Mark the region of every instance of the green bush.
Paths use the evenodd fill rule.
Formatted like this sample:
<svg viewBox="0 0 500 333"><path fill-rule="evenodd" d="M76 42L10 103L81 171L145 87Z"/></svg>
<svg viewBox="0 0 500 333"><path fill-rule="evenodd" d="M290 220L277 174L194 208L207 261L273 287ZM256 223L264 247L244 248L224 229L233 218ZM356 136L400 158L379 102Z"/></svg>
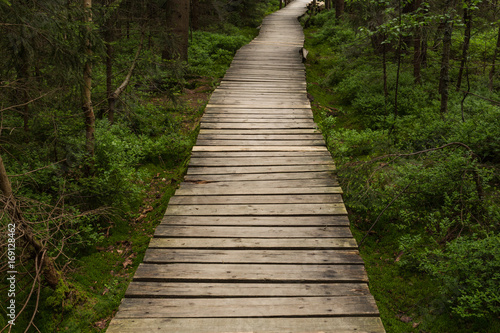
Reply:
<svg viewBox="0 0 500 333"><path fill-rule="evenodd" d="M497 233L483 239L477 239L470 237L462 237L448 243L445 249L429 250L420 265L420 268L426 271L442 283L442 291L449 300L449 305L453 314L461 318L486 318L492 315L500 316L500 237Z"/></svg>

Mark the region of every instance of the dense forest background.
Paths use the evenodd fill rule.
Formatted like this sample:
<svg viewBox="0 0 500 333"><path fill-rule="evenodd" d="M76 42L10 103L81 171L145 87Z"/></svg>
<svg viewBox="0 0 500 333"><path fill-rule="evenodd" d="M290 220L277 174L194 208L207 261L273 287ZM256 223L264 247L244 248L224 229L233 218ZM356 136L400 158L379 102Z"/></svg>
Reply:
<svg viewBox="0 0 500 333"><path fill-rule="evenodd" d="M169 199L182 179L197 132L197 126L208 97L228 67L236 50L256 36L262 17L280 7L280 0L93 0L0 0L0 138L1 248L7 250L9 223L15 223L16 315L15 326L8 325L9 284L5 273L10 270L8 251L2 251L0 294L1 303L0 330L4 332L99 332L104 330L122 298L132 274L142 257L155 227L161 219Z"/></svg>
<svg viewBox="0 0 500 333"><path fill-rule="evenodd" d="M8 223L16 223L16 325L10 328L6 301L1 303L0 329L6 332L103 332L118 305L175 188L182 179L207 98L225 72L236 50L253 38L263 16L287 4L285 0L0 0L0 148L1 248L7 248ZM316 119L334 156L353 225L370 277L370 288L376 297L387 332L500 332L500 79L497 68L500 49L500 5L497 0L336 0L319 3L300 19L306 29L308 89ZM9 270L7 250L2 252L1 276ZM2 301L10 288L5 277L0 283Z"/></svg>
<svg viewBox="0 0 500 333"><path fill-rule="evenodd" d="M500 50L500 3L495 0L458 0L436 1L409 0L389 1L364 1L350 0L335 11L311 12L300 20L306 28L306 48L310 51L306 64L309 93L315 114L337 166L353 229L368 270L371 290L377 301L387 332L496 332L500 330L500 82L498 72L498 58Z"/></svg>

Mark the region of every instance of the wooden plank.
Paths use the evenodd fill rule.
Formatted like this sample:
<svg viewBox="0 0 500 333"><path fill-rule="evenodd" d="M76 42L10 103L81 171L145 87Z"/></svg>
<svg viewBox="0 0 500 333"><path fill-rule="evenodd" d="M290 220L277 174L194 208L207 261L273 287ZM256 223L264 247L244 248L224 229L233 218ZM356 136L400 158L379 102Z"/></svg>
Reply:
<svg viewBox="0 0 500 333"><path fill-rule="evenodd" d="M262 140L210 140L198 139L196 144L200 146L257 146L325 146L325 142L323 139L319 140L270 140L266 141Z"/></svg>
<svg viewBox="0 0 500 333"><path fill-rule="evenodd" d="M245 263L258 264L314 264L319 265L323 264L327 265L336 264L364 264L357 251L323 250L304 250L300 251L296 250L211 250L189 249L148 249L143 262L154 264L189 263L212 263L216 264L220 263L231 264Z"/></svg>
<svg viewBox="0 0 500 333"><path fill-rule="evenodd" d="M164 332L187 333L294 333L385 333L382 323L379 317L338 317L306 318L246 318L188 318L184 319L170 318L140 318L112 320L106 333Z"/></svg>
<svg viewBox="0 0 500 333"><path fill-rule="evenodd" d="M375 316L379 314L373 296L344 296L328 297L307 297L263 298L187 299L180 298L174 299L148 298L126 298L122 303L115 318L163 318L167 310L170 317L181 318L228 317L285 317L332 316Z"/></svg>
<svg viewBox="0 0 500 333"><path fill-rule="evenodd" d="M260 151L254 152L251 151L245 152L238 151L234 152L201 152L197 151L199 152L194 152L190 155L195 158L202 157L304 157L319 156L328 157L331 155L326 151L322 151L300 152L291 151L285 152L265 152Z"/></svg>
<svg viewBox="0 0 500 333"><path fill-rule="evenodd" d="M299 194L329 194L342 193L342 189L340 187L332 186L319 186L303 188L299 187L271 187L262 185L257 187L250 186L249 182L240 182L245 184L241 186L229 186L232 182L226 182L224 186L215 187L201 186L181 186L176 192L177 195L263 195L286 194L290 195ZM277 183L269 181L270 184ZM297 181L288 181L292 183ZM299 181L303 183L305 181Z"/></svg>
<svg viewBox="0 0 500 333"><path fill-rule="evenodd" d="M181 183L181 188L228 188L226 189L235 188L240 188L250 190L260 188L264 188L264 190L273 190L281 188L290 188L301 189L304 185L308 188L315 187L333 187L338 186L338 182L336 180L327 178L322 178L318 179L310 179L305 184L303 180L267 180L233 181L195 182L185 182ZM277 194L281 192L272 192ZM247 194L255 194L250 192ZM305 194L311 192L303 192ZM259 194L265 194L264 192Z"/></svg>
<svg viewBox="0 0 500 333"><path fill-rule="evenodd" d="M282 135L289 134L287 135L300 134L298 135L305 134L317 134L321 133L316 129L270 129L260 130L256 129L252 130L244 129L240 130L222 129L200 129L199 134L210 134L221 135L219 134L228 135Z"/></svg>
<svg viewBox="0 0 500 333"><path fill-rule="evenodd" d="M139 265L134 277L134 281L156 281L161 282L186 281L230 281L267 282L290 282L294 281L303 282L350 282L354 283L369 282L363 265L314 265L280 264L194 264L189 263L175 264L143 264Z"/></svg>
<svg viewBox="0 0 500 333"><path fill-rule="evenodd" d="M256 174L257 173L244 174L201 175L186 175L184 178L185 181L191 183L218 182L229 182L252 181L275 180L273 181L282 180L296 180L303 179L307 180L314 179L334 179L332 173L326 171L321 173L315 172L289 173L272 173Z"/></svg>
<svg viewBox="0 0 500 333"><path fill-rule="evenodd" d="M332 165L333 163L332 159L327 156L318 156L316 157L284 157L266 158L244 157L218 158L204 158L192 157L190 161L190 166L254 166L277 165L308 165L321 164Z"/></svg>
<svg viewBox="0 0 500 333"><path fill-rule="evenodd" d="M344 204L338 203L329 204L323 203L321 204L242 204L238 205L234 204L222 205L169 205L164 215L205 216L215 215L220 216L243 215L255 216L253 215L265 215L269 216L280 215L340 215L347 214Z"/></svg>
<svg viewBox="0 0 500 333"><path fill-rule="evenodd" d="M370 293L366 283L277 283L270 284L262 283L185 283L179 282L175 283L163 282L144 282L132 281L129 286L126 293L126 297L147 297L152 298L181 297L248 297L252 296L271 297L300 296L306 297L319 296L356 296L369 295Z"/></svg>
<svg viewBox="0 0 500 333"><path fill-rule="evenodd" d="M264 135L252 134L254 135L244 134L225 134L221 133L215 134L206 134L202 133L198 135L198 141L201 140L251 140L255 141L260 140L268 141L275 140L303 140L301 141L310 140L323 140L322 134L306 134L286 135L288 134L276 135L270 134Z"/></svg>
<svg viewBox="0 0 500 333"><path fill-rule="evenodd" d="M244 167L239 166L231 167L195 167L191 166L188 170L187 175L201 175L230 174L263 174L286 173L295 173L300 172L304 173L313 172L319 172L323 171L328 172L332 172L336 169L334 165L287 165L283 166L266 166Z"/></svg>
<svg viewBox="0 0 500 333"><path fill-rule="evenodd" d="M286 203L290 204L313 203L343 203L341 194L317 194L315 195L246 195L224 196L182 196L178 195L174 196L170 199L169 204L176 205L210 204L218 204L222 205L231 204L274 204L278 203L282 204Z"/></svg>
<svg viewBox="0 0 500 333"><path fill-rule="evenodd" d="M160 225L181 225L200 226L204 225L211 226L294 226L299 226L303 227L308 226L332 226L349 226L349 221L346 215L342 216L257 216L164 216Z"/></svg>
<svg viewBox="0 0 500 333"><path fill-rule="evenodd" d="M306 151L304 152L313 151L327 151L326 146L254 146L250 147L246 146L194 146L192 151Z"/></svg>
<svg viewBox="0 0 500 333"><path fill-rule="evenodd" d="M315 227L261 227L253 226L251 227L243 226L176 226L160 225L156 228L155 237L171 237L224 238L224 237L231 238L345 238L352 237L350 229L344 226L340 227L335 226Z"/></svg>
<svg viewBox="0 0 500 333"><path fill-rule="evenodd" d="M202 249L206 248L221 249L298 249L357 249L357 244L353 238L322 238L318 239L306 238L273 239L251 238L154 238L150 241L149 248L169 248Z"/></svg>

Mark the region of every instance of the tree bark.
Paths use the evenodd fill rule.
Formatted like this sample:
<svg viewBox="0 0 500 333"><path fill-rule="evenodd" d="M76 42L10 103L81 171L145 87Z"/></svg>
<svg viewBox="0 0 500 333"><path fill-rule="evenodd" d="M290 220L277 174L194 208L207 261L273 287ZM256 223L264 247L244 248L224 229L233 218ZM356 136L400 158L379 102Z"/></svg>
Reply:
<svg viewBox="0 0 500 333"><path fill-rule="evenodd" d="M162 52L162 59L173 59L177 58L183 61L188 61L189 26L190 2L185 0L170 0L167 9L167 15L166 26L173 35L176 41L177 48L176 52L172 52L172 50L166 49Z"/></svg>
<svg viewBox="0 0 500 333"><path fill-rule="evenodd" d="M462 54L461 63L458 75L456 87L456 91L459 91L461 87L463 74L465 66L467 61L467 57L470 43L471 35L472 16L468 8L464 8L464 13L463 18L466 25L464 36L464 41L462 49Z"/></svg>
<svg viewBox="0 0 500 333"><path fill-rule="evenodd" d="M87 59L84 66L82 94L83 98L83 107L82 107L85 119L86 149L87 153L91 156L94 156L94 151L95 141L94 137L95 129L95 117L91 98L92 80L92 66L90 58L92 54L91 44L88 36L85 41L85 50ZM86 15L87 33L91 34L92 12L91 14L92 4L92 0L83 0L83 4Z"/></svg>
<svg viewBox="0 0 500 333"><path fill-rule="evenodd" d="M112 124L114 120L114 106L110 98L113 91L112 82L113 71L114 53L113 43L114 41L114 29L113 25L115 17L110 17L107 21L105 25L105 32L104 36L106 45L106 88L108 99L108 114L107 114L109 122Z"/></svg>
<svg viewBox="0 0 500 333"><path fill-rule="evenodd" d="M492 66L489 75L489 90L492 91L493 89L493 82L495 74L496 68L496 60L497 56L500 51L500 27L499 25L497 41L496 46L493 57L492 62Z"/></svg>
<svg viewBox="0 0 500 333"><path fill-rule="evenodd" d="M343 16L344 12L345 4L345 0L335 0L335 15L337 19L341 18Z"/></svg>
<svg viewBox="0 0 500 333"><path fill-rule="evenodd" d="M445 17L444 25L443 30L443 50L442 55L440 76L439 87L439 92L441 95L441 101L440 112L443 119L448 110L449 86L449 82L450 54L452 39L451 40L453 27L450 12L453 7L454 1L452 0L446 0L446 7L448 11Z"/></svg>
<svg viewBox="0 0 500 333"><path fill-rule="evenodd" d="M52 289L56 289L57 286L62 277L61 273L57 270L54 262L52 258L48 256L47 249L35 236L33 231L29 225L25 220L13 194L11 184L1 157L0 155L0 193L5 199L6 204L4 208L8 213L12 222L16 224L16 229L20 234L23 240L33 247L35 251L35 255L41 260L44 277L47 283Z"/></svg>

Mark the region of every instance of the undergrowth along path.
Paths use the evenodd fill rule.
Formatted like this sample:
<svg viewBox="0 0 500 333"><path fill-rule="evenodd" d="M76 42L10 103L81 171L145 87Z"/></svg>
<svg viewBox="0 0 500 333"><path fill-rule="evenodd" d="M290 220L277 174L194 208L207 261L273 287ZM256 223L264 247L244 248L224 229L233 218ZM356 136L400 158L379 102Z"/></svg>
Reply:
<svg viewBox="0 0 500 333"><path fill-rule="evenodd" d="M335 167L321 135L316 129L306 91L305 73L299 52L304 42L303 32L296 18L305 11L306 0L295 0L289 6L265 18L258 37L239 50L219 87L214 92L207 107L185 179L173 198L117 313L107 331L111 333L142 332L210 333L223 332L385 332L375 302L369 291L366 272L350 230L340 188L333 174Z"/></svg>

